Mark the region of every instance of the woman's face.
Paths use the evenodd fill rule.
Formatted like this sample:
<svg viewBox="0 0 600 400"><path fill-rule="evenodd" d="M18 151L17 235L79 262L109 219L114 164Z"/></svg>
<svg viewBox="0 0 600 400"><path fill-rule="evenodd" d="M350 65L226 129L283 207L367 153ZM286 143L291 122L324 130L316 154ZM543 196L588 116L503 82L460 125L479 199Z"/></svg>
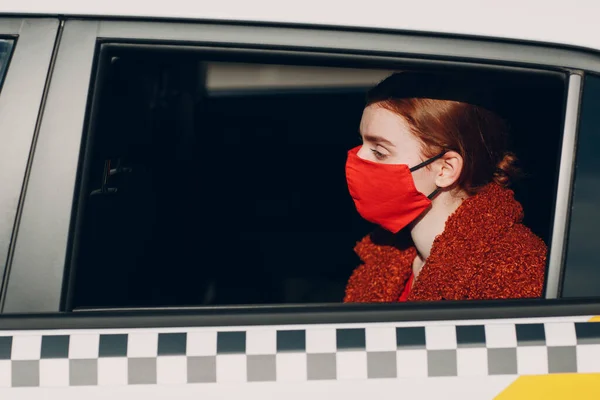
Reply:
<svg viewBox="0 0 600 400"><path fill-rule="evenodd" d="M362 159L385 164L406 164L411 168L419 164L425 160L421 150L422 145L413 133L411 133L409 125L405 119L390 111L375 104L369 106L364 109L360 125L360 133L363 143L357 155ZM435 172L430 168L424 167L411 173L417 190L427 195L436 189L435 180Z"/></svg>

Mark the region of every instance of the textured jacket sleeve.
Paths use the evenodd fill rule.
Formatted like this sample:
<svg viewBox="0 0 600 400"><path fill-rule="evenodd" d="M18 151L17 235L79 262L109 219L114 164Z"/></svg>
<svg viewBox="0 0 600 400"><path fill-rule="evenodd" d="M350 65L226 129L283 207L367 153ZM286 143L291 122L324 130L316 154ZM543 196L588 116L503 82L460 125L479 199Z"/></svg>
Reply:
<svg viewBox="0 0 600 400"><path fill-rule="evenodd" d="M344 302L392 302L397 301L404 286L410 275L412 263L415 255L414 249L400 250L390 241L374 244L373 235L368 235L356 245L355 251L363 262L352 274L347 285Z"/></svg>
<svg viewBox="0 0 600 400"><path fill-rule="evenodd" d="M488 255L479 273L473 276L469 292L469 299L504 299L527 298L538 298L542 296L546 263L547 248L544 242L524 226L519 224L514 226L512 230L495 245Z"/></svg>

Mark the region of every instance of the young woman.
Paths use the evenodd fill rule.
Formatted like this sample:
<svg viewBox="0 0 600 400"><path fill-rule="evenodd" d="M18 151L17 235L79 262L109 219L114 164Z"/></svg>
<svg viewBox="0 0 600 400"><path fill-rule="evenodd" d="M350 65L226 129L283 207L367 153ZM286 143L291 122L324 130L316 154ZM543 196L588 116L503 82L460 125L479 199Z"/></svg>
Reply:
<svg viewBox="0 0 600 400"><path fill-rule="evenodd" d="M512 177L518 172L515 166L516 157L507 151L507 129L502 119L476 102L477 96L465 90L452 91L459 86L451 78L415 73L399 73L391 76L370 91L360 125L363 144L348 153L346 172L349 189L360 216L384 228L365 237L355 248L363 263L354 271L347 284L345 302L381 302L524 298L540 297L542 293L547 249L543 241L522 224L523 210L507 187Z"/></svg>

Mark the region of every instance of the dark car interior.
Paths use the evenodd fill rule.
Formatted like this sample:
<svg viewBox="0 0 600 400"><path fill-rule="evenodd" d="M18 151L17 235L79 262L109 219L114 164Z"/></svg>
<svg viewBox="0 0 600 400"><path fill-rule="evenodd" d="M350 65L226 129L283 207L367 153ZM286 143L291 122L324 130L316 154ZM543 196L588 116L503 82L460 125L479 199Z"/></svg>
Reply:
<svg viewBox="0 0 600 400"><path fill-rule="evenodd" d="M206 88L207 62L233 58L206 53L172 53L126 49L102 49L86 137L82 149L80 182L76 200L64 307L69 310L96 307L212 306L221 305L342 302L346 280L360 261L353 251L354 244L374 228L357 214L347 190L344 169L347 150L359 144L358 128L367 86L327 87L212 92ZM473 85L489 84L499 113L509 121L515 152L526 175L514 187L517 198L524 205L525 223L548 243L554 208L565 92L565 76L557 72L537 73L485 69L462 71L475 77ZM242 60L249 63L310 65L310 60L255 55Z"/></svg>

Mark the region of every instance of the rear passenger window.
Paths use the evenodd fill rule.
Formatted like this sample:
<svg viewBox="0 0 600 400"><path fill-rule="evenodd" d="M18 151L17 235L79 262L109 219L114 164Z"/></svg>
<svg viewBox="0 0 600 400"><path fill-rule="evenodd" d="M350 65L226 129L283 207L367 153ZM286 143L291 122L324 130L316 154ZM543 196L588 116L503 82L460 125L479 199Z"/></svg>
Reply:
<svg viewBox="0 0 600 400"><path fill-rule="evenodd" d="M5 75L8 68L8 65L13 45L13 41L0 39L0 90L1 90Z"/></svg>
<svg viewBox="0 0 600 400"><path fill-rule="evenodd" d="M593 75L586 75L583 89L579 125L577 153L571 215L563 289L562 293L563 297L600 297L600 254L598 250L598 229L600 225L600 159L597 152L600 147L600 77Z"/></svg>
<svg viewBox="0 0 600 400"><path fill-rule="evenodd" d="M344 169L348 150L361 144L358 132L367 90L404 65L347 64L329 59L207 53L144 50L106 45L101 53L88 133L82 151L82 169L73 229L69 290L70 309L93 307L124 307L342 302L347 281L360 262L352 248L375 227L360 217L349 194ZM525 224L548 245L553 213L564 102L565 77L559 73L474 71L456 71L490 85L485 95L492 96L499 113L510 123L511 149L518 154L525 177L513 187L525 211Z"/></svg>

